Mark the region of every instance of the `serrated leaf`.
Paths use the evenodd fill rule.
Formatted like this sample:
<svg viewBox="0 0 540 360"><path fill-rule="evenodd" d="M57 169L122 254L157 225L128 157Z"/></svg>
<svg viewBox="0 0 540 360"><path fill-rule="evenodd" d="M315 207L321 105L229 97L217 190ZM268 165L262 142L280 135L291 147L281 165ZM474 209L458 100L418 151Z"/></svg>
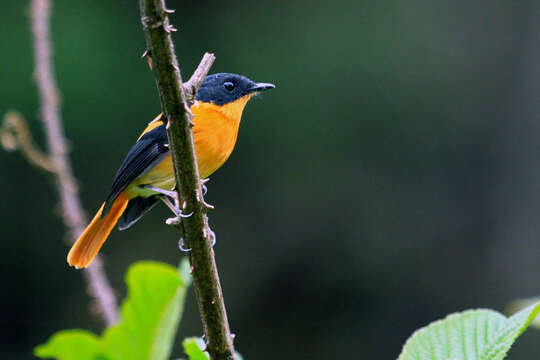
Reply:
<svg viewBox="0 0 540 360"><path fill-rule="evenodd" d="M177 272L172 266L155 262L140 262L130 267L126 279L128 290L128 296L121 308L121 320L117 325L107 329L103 337L105 351L113 360L165 360L169 357L183 307L185 292L184 282Z"/></svg>
<svg viewBox="0 0 540 360"><path fill-rule="evenodd" d="M188 356L188 360L208 360L209 358L205 352L200 348L206 345L204 343L200 338L193 337L191 338L186 338L183 342L184 351Z"/></svg>
<svg viewBox="0 0 540 360"><path fill-rule="evenodd" d="M502 360L519 335L529 326L540 310L540 301L508 318L497 312L490 310L472 310L450 315L444 319L435 322L415 332L406 343L398 360Z"/></svg>
<svg viewBox="0 0 540 360"><path fill-rule="evenodd" d="M42 359L75 360L104 360L108 359L102 353L100 341L95 335L87 331L81 330L66 330L58 332L49 339L47 343L36 347L34 350L34 355Z"/></svg>
<svg viewBox="0 0 540 360"><path fill-rule="evenodd" d="M51 358L63 360L165 360L169 358L176 332L183 308L186 287L191 281L187 261L182 262L178 270L171 266L163 263L145 261L136 263L130 267L126 276L128 295L121 308L121 319L119 323L107 329L101 338L89 332L76 330L59 332L51 337L47 344L39 346L35 349L35 354L43 358ZM96 358L94 354L104 354Z"/></svg>

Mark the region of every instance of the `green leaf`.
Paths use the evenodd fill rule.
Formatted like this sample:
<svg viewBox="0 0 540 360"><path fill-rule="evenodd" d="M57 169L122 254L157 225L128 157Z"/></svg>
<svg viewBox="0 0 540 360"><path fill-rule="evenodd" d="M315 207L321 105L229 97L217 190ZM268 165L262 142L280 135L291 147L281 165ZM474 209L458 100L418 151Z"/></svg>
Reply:
<svg viewBox="0 0 540 360"><path fill-rule="evenodd" d="M194 337L186 338L183 342L184 351L188 356L189 360L208 360L209 358L208 353L204 352L203 350L206 346L205 342L200 338ZM236 355L235 360L244 360L240 353L236 352L235 355Z"/></svg>
<svg viewBox="0 0 540 360"><path fill-rule="evenodd" d="M497 312L489 310L472 310L450 315L444 319L435 322L415 332L406 343L398 360L500 360L504 358L512 345L520 334L529 326L540 310L540 301L508 318Z"/></svg>
<svg viewBox="0 0 540 360"><path fill-rule="evenodd" d="M121 313L121 320L119 324L108 329L103 336L104 346L112 360L164 360L169 357L182 311L185 294L185 283L174 268L165 264L154 262L138 262L130 268L126 277L128 289L128 297L122 306Z"/></svg>
<svg viewBox="0 0 540 360"><path fill-rule="evenodd" d="M189 261L185 256L180 262L178 266L177 271L183 281L183 285L185 289L186 288L190 286L192 282L191 267Z"/></svg>
<svg viewBox="0 0 540 360"><path fill-rule="evenodd" d="M533 298L528 298L518 299L511 302L509 304L505 312L508 313L515 313L540 301L540 297L531 297ZM537 328L540 328L540 316L538 316L531 322L530 326Z"/></svg>
<svg viewBox="0 0 540 360"><path fill-rule="evenodd" d="M191 337L193 338L186 338L183 342L184 351L188 356L189 360L208 360L209 358L205 352L200 348L205 345L201 338Z"/></svg>
<svg viewBox="0 0 540 360"><path fill-rule="evenodd" d="M34 350L34 355L42 359L75 360L106 360L107 358L102 355L101 346L98 338L93 334L87 331L81 330L67 330L58 332L49 339L47 343L36 347Z"/></svg>
<svg viewBox="0 0 540 360"><path fill-rule="evenodd" d="M128 295L121 308L121 319L119 323L107 329L101 338L88 332L76 330L59 332L51 337L47 344L39 346L34 350L37 357L62 360L165 360L169 358L178 325L184 305L186 287L192 281L189 272L189 266L185 260L181 263L178 270L169 265L156 262L138 262L131 266L126 276Z"/></svg>

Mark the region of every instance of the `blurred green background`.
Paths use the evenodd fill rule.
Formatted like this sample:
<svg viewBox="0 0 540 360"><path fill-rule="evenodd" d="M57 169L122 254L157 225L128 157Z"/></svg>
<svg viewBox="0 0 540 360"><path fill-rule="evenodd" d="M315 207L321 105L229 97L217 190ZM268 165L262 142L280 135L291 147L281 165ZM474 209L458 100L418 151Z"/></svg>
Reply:
<svg viewBox="0 0 540 360"><path fill-rule="evenodd" d="M216 250L229 317L238 350L248 359L396 358L406 338L419 327L450 312L482 306L502 310L511 298L539 295L540 159L540 6L537 1L449 0L376 1L186 2L168 0L168 6L177 10L171 21L180 29L173 37L184 77L192 73L204 51L212 51L218 56L212 72L239 72L257 81L274 82L278 87L250 102L245 110L237 148L226 165L211 177L207 200L217 208L209 217L217 238ZM156 87L145 62L139 58L145 47L136 1L55 1L52 19L55 67L62 96L62 112L83 202L91 216L105 198L115 171L144 126L160 111ZM0 359L32 359L31 349L61 328L87 328L99 333L104 325L92 311L81 273L66 266L65 230L58 216L57 196L48 177L29 166L19 154L0 151L0 210L2 273ZM0 113L15 108L23 113L40 145L43 141L33 70L27 1L4 1L0 15L2 62L0 73ZM126 294L123 276L129 264L143 258L176 264L183 255L176 248L178 233L162 224L168 213L162 205L127 232L114 231L102 251L108 275L120 299ZM191 290L177 340L202 333L195 297ZM510 352L511 359L531 359L539 354L540 332L531 329Z"/></svg>

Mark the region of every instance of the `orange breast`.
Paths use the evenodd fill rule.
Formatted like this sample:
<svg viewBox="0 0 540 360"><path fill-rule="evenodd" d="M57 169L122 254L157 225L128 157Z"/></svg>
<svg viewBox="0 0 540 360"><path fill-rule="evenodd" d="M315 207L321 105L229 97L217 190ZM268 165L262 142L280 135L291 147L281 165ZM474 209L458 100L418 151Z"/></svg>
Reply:
<svg viewBox="0 0 540 360"><path fill-rule="evenodd" d="M195 124L193 129L195 146L197 157L199 170L201 178L206 178L223 165L233 151L237 138L240 121L243 109L249 99L249 95L238 100L233 103L220 106L210 103L206 103L196 102L191 108L194 116L193 120Z"/></svg>
<svg viewBox="0 0 540 360"><path fill-rule="evenodd" d="M195 147L200 177L206 178L223 165L233 151L237 138L243 108L251 96L250 94L231 103L221 106L210 103L195 102L191 109L194 116L193 120L195 124L193 128ZM156 187L170 190L175 184L173 164L170 155L142 176L135 180L129 188L136 196L149 196L155 193L139 188L139 184L151 184ZM153 129L163 123L162 115L158 115L148 126L144 133Z"/></svg>

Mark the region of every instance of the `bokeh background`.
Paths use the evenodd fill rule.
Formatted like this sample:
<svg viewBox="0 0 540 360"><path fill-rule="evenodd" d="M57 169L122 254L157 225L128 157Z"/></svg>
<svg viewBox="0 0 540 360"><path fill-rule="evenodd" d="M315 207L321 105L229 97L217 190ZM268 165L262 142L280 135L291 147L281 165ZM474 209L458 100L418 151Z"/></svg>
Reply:
<svg viewBox="0 0 540 360"><path fill-rule="evenodd" d="M229 317L238 349L248 359L325 359L356 358L395 359L408 336L419 327L460 309L487 307L503 311L510 299L539 295L540 215L540 7L537 1L466 0L231 2L214 1L186 2L168 0L169 7L178 10L171 20L180 30L173 35L183 74L190 75L205 50L218 56L212 72L237 72L263 82L274 82L278 87L253 101L246 108L236 150L224 167L211 177L207 200L216 206L209 219L217 235L216 250ZM153 79L143 59L144 40L136 1L57 1L52 16L56 71L62 95L62 110L74 167L85 207L91 216L106 195L114 173L140 131L161 110ZM67 249L51 179L31 168L19 154L0 151L0 212L2 273L0 359L32 359L31 350L58 329L85 328L100 332L104 326L91 309L81 273L67 267L65 260ZM5 1L1 13L0 113L14 108L24 113L39 144L43 143L33 71L27 1ZM162 205L127 232L114 232L102 251L110 279L120 299L126 294L123 277L128 265L143 258L176 264L183 255L176 249L177 233L161 223L168 213ZM512 348L510 359L536 359L540 345L540 332L532 329ZM177 338L202 334L192 290ZM182 356L178 346L173 357Z"/></svg>

